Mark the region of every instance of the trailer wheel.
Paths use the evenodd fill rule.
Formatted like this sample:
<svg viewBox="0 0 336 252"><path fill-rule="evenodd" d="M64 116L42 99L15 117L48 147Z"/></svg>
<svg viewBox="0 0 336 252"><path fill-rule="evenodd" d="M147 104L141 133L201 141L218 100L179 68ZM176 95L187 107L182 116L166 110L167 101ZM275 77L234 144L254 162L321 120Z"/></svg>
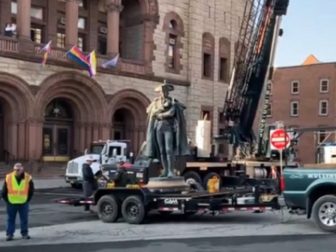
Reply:
<svg viewBox="0 0 336 252"><path fill-rule="evenodd" d="M215 172L211 172L207 174L204 178L203 182L203 186L207 191L208 183L208 182L211 178L216 177L218 178L219 182L219 189L221 186L221 178L219 174Z"/></svg>
<svg viewBox="0 0 336 252"><path fill-rule="evenodd" d="M119 213L119 207L117 201L114 196L110 195L103 195L99 200L97 204L97 210L99 219L100 219L104 222L109 223L114 222L118 219Z"/></svg>
<svg viewBox="0 0 336 252"><path fill-rule="evenodd" d="M202 180L199 174L194 171L189 171L184 174L185 183L186 182L188 184L202 184Z"/></svg>
<svg viewBox="0 0 336 252"><path fill-rule="evenodd" d="M130 224L139 224L143 222L145 218L146 211L143 202L139 196L129 196L123 201L121 209L122 209L122 215L125 221L129 223Z"/></svg>
<svg viewBox="0 0 336 252"><path fill-rule="evenodd" d="M313 208L312 212L315 223L323 230L330 232L336 232L336 196L332 195L326 195L317 199L313 206Z"/></svg>

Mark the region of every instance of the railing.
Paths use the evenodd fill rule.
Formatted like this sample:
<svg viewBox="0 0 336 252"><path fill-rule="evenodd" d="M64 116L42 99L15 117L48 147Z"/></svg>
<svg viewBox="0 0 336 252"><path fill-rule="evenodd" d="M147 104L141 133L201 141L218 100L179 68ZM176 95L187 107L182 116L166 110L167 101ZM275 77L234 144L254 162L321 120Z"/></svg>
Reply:
<svg viewBox="0 0 336 252"><path fill-rule="evenodd" d="M18 43L16 39L10 37L0 36L0 51L5 52L18 52Z"/></svg>
<svg viewBox="0 0 336 252"><path fill-rule="evenodd" d="M48 58L49 58L61 61L66 61L66 50L62 48L51 48L50 52L48 56ZM45 53L41 51L42 47L42 45L36 44L35 47L35 55L38 56L43 56L43 53Z"/></svg>
<svg viewBox="0 0 336 252"><path fill-rule="evenodd" d="M143 61L125 59L119 58L118 66L111 71L116 70L119 72L134 74L145 75L147 70ZM20 54L19 49L19 43L17 39L9 37L0 36L0 52L8 52ZM48 56L48 59L52 59L54 62L60 62L60 64L68 61L66 54L67 50L63 48L52 47ZM32 55L36 57L42 58L44 53L41 49L42 49L44 45L35 43L33 49ZM103 63L111 59L104 55L97 55L97 64L98 70L102 65Z"/></svg>

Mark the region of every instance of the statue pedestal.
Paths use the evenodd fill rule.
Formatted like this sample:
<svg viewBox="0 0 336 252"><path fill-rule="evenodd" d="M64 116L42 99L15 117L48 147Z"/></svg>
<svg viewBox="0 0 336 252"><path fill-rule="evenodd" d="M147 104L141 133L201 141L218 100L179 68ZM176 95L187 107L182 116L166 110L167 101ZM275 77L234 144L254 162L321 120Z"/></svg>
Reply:
<svg viewBox="0 0 336 252"><path fill-rule="evenodd" d="M177 193L188 192L190 188L190 186L184 181L184 177L178 176L174 176L176 177L160 177L150 178L149 181L146 186L143 186L153 192Z"/></svg>

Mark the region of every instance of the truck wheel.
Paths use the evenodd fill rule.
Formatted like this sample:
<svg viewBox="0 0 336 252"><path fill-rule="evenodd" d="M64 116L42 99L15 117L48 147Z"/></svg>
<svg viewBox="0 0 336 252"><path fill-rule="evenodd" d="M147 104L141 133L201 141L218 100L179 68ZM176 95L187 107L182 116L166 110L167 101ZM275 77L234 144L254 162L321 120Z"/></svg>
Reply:
<svg viewBox="0 0 336 252"><path fill-rule="evenodd" d="M110 195L103 195L99 200L97 204L97 209L99 220L100 218L103 222L112 223L110 222L114 222L118 219L119 213L119 209L117 201L114 196Z"/></svg>
<svg viewBox="0 0 336 252"><path fill-rule="evenodd" d="M331 232L336 232L336 196L332 195L326 195L317 199L313 206L313 208L312 212L315 223L323 230Z"/></svg>
<svg viewBox="0 0 336 252"><path fill-rule="evenodd" d="M186 182L188 184L202 184L202 180L199 174L194 171L189 171L184 174L185 183Z"/></svg>
<svg viewBox="0 0 336 252"><path fill-rule="evenodd" d="M216 177L218 178L219 182L219 189L221 186L221 178L219 174L215 172L211 172L207 174L204 178L203 182L203 186L207 191L208 183L208 182L211 178Z"/></svg>
<svg viewBox="0 0 336 252"><path fill-rule="evenodd" d="M145 208L143 202L139 196L129 196L123 201L121 209L124 220L130 224L139 224L143 222L145 217L145 212L146 214Z"/></svg>

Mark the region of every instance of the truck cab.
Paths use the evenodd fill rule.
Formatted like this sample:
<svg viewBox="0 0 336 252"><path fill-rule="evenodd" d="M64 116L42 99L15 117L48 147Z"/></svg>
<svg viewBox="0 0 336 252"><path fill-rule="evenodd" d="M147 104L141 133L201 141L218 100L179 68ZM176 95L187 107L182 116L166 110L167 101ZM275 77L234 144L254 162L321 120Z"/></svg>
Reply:
<svg viewBox="0 0 336 252"><path fill-rule="evenodd" d="M76 158L68 161L66 169L65 178L66 182L72 185L72 187L76 187L82 184L83 177L82 174L82 166L88 157L92 158L97 161L92 163L91 167L94 174L95 174L101 169L101 165L106 164L116 164L121 162L125 162L132 158L133 154L129 152L129 146L128 141L120 141L108 140L106 141L101 141L93 142L88 149L85 150L83 155Z"/></svg>

